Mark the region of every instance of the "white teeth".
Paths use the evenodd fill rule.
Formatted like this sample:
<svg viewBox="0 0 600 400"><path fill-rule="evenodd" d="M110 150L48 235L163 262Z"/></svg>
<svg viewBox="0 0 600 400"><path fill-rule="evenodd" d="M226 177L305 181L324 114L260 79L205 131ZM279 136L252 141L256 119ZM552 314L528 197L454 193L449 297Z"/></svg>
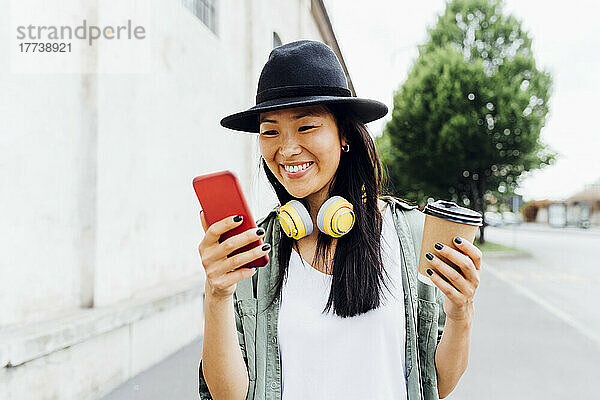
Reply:
<svg viewBox="0 0 600 400"><path fill-rule="evenodd" d="M288 172L294 173L300 171L304 170L310 166L311 165L310 161L309 163L304 163L306 164L292 166L284 165L284 169Z"/></svg>

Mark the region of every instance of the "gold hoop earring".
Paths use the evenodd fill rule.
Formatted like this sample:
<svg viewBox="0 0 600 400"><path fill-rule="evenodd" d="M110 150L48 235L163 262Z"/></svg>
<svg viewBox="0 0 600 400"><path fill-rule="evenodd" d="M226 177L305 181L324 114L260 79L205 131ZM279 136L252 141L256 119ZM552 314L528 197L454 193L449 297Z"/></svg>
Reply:
<svg viewBox="0 0 600 400"><path fill-rule="evenodd" d="M342 151L348 153L350 150L350 145L348 142L348 144L341 146Z"/></svg>

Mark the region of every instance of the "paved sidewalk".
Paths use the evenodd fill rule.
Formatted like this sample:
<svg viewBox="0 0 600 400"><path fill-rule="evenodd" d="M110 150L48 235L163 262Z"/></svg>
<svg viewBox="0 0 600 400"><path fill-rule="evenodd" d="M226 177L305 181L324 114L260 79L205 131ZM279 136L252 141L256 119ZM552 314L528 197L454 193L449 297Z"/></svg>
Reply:
<svg viewBox="0 0 600 400"><path fill-rule="evenodd" d="M587 337L548 310L521 293L506 280L485 271L485 266L476 301L476 313L472 337L472 346L469 366L455 390L447 399L456 400L484 399L488 400L513 399L541 400L586 399L597 398L598 367L600 363L600 344ZM197 369L201 353L202 339L197 340L161 363L131 379L102 400L197 400Z"/></svg>
<svg viewBox="0 0 600 400"><path fill-rule="evenodd" d="M190 344L153 367L139 374L123 384L109 394L102 398L102 400L198 400L198 367L202 351L202 336Z"/></svg>

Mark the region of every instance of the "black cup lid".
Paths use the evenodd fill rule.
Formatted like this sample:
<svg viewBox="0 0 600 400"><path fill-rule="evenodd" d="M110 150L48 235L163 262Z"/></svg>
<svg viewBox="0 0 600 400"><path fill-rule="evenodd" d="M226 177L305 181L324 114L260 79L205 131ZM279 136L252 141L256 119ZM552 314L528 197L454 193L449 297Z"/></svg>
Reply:
<svg viewBox="0 0 600 400"><path fill-rule="evenodd" d="M482 214L476 211L461 207L455 203L449 201L439 200L432 203L428 203L425 207L423 213L454 222L478 226L481 226L483 222Z"/></svg>

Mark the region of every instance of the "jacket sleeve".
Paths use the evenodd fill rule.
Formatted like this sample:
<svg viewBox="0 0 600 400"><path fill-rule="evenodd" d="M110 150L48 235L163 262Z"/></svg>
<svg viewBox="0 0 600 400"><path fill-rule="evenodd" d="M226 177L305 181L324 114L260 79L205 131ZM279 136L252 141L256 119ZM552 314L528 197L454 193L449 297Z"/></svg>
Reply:
<svg viewBox="0 0 600 400"><path fill-rule="evenodd" d="M446 316L443 306L444 301L445 297L444 293L438 288L436 286L436 301L439 305L438 310L438 329L437 344L440 343L445 326Z"/></svg>
<svg viewBox="0 0 600 400"><path fill-rule="evenodd" d="M244 343L243 330L239 311L235 297L234 293L234 303L235 321L238 338L238 340L245 364L248 365L247 355ZM212 399L211 395L203 375L202 364L202 358L199 365L199 398L202 400L208 399Z"/></svg>
<svg viewBox="0 0 600 400"><path fill-rule="evenodd" d="M406 213L410 225L414 246L416 256L419 257L420 253L424 224L425 215L420 211L415 209ZM445 297L444 293L436 286L434 289L436 296L436 301L438 305L438 326L437 345L441 340L442 335L445 326L446 316L445 312L443 308L443 304Z"/></svg>

